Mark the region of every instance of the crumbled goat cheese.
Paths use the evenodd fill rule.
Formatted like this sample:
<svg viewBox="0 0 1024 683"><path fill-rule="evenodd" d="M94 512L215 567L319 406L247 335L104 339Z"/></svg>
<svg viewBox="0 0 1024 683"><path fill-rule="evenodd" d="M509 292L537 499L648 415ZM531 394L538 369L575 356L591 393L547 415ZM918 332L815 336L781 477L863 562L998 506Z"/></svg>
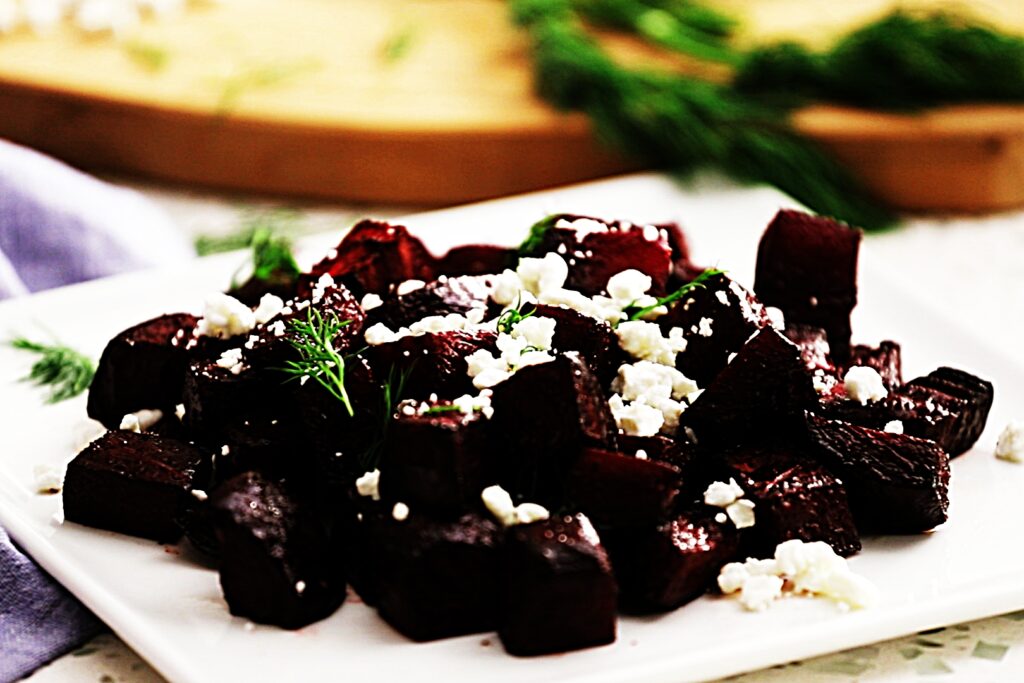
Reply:
<svg viewBox="0 0 1024 683"><path fill-rule="evenodd" d="M184 404L177 404L175 407L175 415L179 421L183 421L185 416L185 408Z"/></svg>
<svg viewBox="0 0 1024 683"><path fill-rule="evenodd" d="M373 310L383 305L383 299L378 295L374 293L368 293L361 299L360 304L361 308L365 311Z"/></svg>
<svg viewBox="0 0 1024 683"><path fill-rule="evenodd" d="M271 333L276 337L280 337L285 334L286 328L284 321L278 320L271 324L268 328Z"/></svg>
<svg viewBox="0 0 1024 683"><path fill-rule="evenodd" d="M725 508L744 496L744 492L734 478L730 478L728 483L716 481L709 485L704 494L704 502L708 505Z"/></svg>
<svg viewBox="0 0 1024 683"><path fill-rule="evenodd" d="M897 434L904 434L904 426L901 420L893 420L886 423L883 429L883 431L890 433Z"/></svg>
<svg viewBox="0 0 1024 683"><path fill-rule="evenodd" d="M675 366L676 356L679 352L686 350L686 343L681 328L672 328L667 338L662 335L661 328L655 323L644 321L626 321L619 324L615 330L618 338L620 347L634 358L645 360L670 366Z"/></svg>
<svg viewBox="0 0 1024 683"><path fill-rule="evenodd" d="M698 324L698 333L702 336L707 337L711 337L713 333L712 326L713 320L710 318L702 317Z"/></svg>
<svg viewBox="0 0 1024 683"><path fill-rule="evenodd" d="M488 389L484 389L476 397L468 394L460 396L452 401L452 405L465 414L471 414L478 411L486 418L489 419L493 416L494 410L491 404L491 400L492 392Z"/></svg>
<svg viewBox="0 0 1024 683"><path fill-rule="evenodd" d="M1011 462L1018 463L1024 462L1024 421L1011 421L1004 429L1001 433L998 439L995 454L997 458Z"/></svg>
<svg viewBox="0 0 1024 683"><path fill-rule="evenodd" d="M753 502L747 499L740 499L729 505L725 509L727 516L737 529L749 528L755 525L756 519L754 511L755 505Z"/></svg>
<svg viewBox="0 0 1024 683"><path fill-rule="evenodd" d="M607 286L607 292L612 299L624 306L631 304L646 295L652 285L652 279L647 275L635 269L629 269L612 276L609 280Z"/></svg>
<svg viewBox="0 0 1024 683"><path fill-rule="evenodd" d="M494 517L505 527L513 526L517 524L527 524L548 519L550 515L548 510L542 506L534 503L522 503L516 507L509 493L499 485L494 485L486 488L481 492L481 500Z"/></svg>
<svg viewBox="0 0 1024 683"><path fill-rule="evenodd" d="M554 356L548 352L552 342L556 323L555 319L530 317L519 321L508 334L500 333L495 341L500 355L496 356L484 349L480 349L466 357L467 373L476 388L487 389L505 380L518 370L530 366L544 363L554 360Z"/></svg>
<svg viewBox="0 0 1024 683"><path fill-rule="evenodd" d="M141 432L149 429L163 418L163 412L158 409L144 409L124 415L118 429L129 431Z"/></svg>
<svg viewBox="0 0 1024 683"><path fill-rule="evenodd" d="M522 303L521 296L524 286L519 276L513 270L505 269L503 272L493 278L492 284L491 297L497 304L504 306L514 305L518 303Z"/></svg>
<svg viewBox="0 0 1024 683"><path fill-rule="evenodd" d="M722 290L718 290L714 293L716 297L721 304L725 306L730 306L730 301L726 292Z"/></svg>
<svg viewBox="0 0 1024 683"><path fill-rule="evenodd" d="M203 316L198 322L196 329L196 333L201 336L207 336L225 339L250 332L256 326L256 317L253 311L235 298L221 293L215 293L207 298L205 305Z"/></svg>
<svg viewBox="0 0 1024 683"><path fill-rule="evenodd" d="M237 375L244 369L244 365L242 356L243 352L241 348L233 348L227 350L222 353L216 362L216 366L229 370L232 374Z"/></svg>
<svg viewBox="0 0 1024 683"><path fill-rule="evenodd" d="M655 397L681 399L699 391L697 384L673 367L648 361L639 361L635 363L621 365L612 384L612 390L622 395L624 400L637 400L645 397Z"/></svg>
<svg viewBox="0 0 1024 683"><path fill-rule="evenodd" d="M364 334L364 339L368 345L373 346L394 342L406 335L401 335L391 330L388 326L383 323L376 323L367 329Z"/></svg>
<svg viewBox="0 0 1024 683"><path fill-rule="evenodd" d="M208 500L208 494L204 490L198 489L192 489L191 494L197 501L204 502Z"/></svg>
<svg viewBox="0 0 1024 683"><path fill-rule="evenodd" d="M284 307L284 303L281 298L271 293L267 293L262 296L257 307L254 312L254 316L256 323L263 324L268 322L279 314Z"/></svg>
<svg viewBox="0 0 1024 683"><path fill-rule="evenodd" d="M765 307L765 313L767 316L772 327L782 332L785 328L785 317L783 311L776 307Z"/></svg>
<svg viewBox="0 0 1024 683"><path fill-rule="evenodd" d="M380 501L380 495L379 488L380 472L378 468L365 473L356 480L356 487L359 495L365 497L370 497L375 501Z"/></svg>
<svg viewBox="0 0 1024 683"><path fill-rule="evenodd" d="M220 452L221 456L228 456L230 453L230 446L226 444L221 446Z"/></svg>
<svg viewBox="0 0 1024 683"><path fill-rule="evenodd" d="M749 611L765 611L774 601L782 596L784 581L779 576L765 575L756 575L747 577L740 590L739 600L742 606Z"/></svg>
<svg viewBox="0 0 1024 683"><path fill-rule="evenodd" d="M638 436L653 436L659 433L665 421L662 411L657 408L638 402L633 402L627 405L623 401L621 396L614 394L608 402L613 416L619 429L626 434Z"/></svg>
<svg viewBox="0 0 1024 683"><path fill-rule="evenodd" d="M323 273L318 279L313 288L311 294L311 301L314 303L319 303L325 294L327 289L337 287L336 283L332 276L328 273Z"/></svg>
<svg viewBox="0 0 1024 683"><path fill-rule="evenodd" d="M300 580L295 583L295 590L296 594L301 596L306 590L307 585L305 581Z"/></svg>
<svg viewBox="0 0 1024 683"><path fill-rule="evenodd" d="M64 472L61 468L46 464L35 466L33 470L37 492L45 494L59 493L63 489Z"/></svg>
<svg viewBox="0 0 1024 683"><path fill-rule="evenodd" d="M556 320L552 318L532 316L521 320L514 325L510 333L511 337L524 339L528 346L541 350L551 350L556 324Z"/></svg>
<svg viewBox="0 0 1024 683"><path fill-rule="evenodd" d="M408 518L410 511L409 507L405 504L401 502L397 502L393 507L392 512L392 517L397 521L404 521Z"/></svg>
<svg viewBox="0 0 1024 683"><path fill-rule="evenodd" d="M863 405L886 398L888 392L880 375L875 369L865 366L854 366L849 369L844 378L844 387L847 394L852 400L858 401Z"/></svg>
<svg viewBox="0 0 1024 683"><path fill-rule="evenodd" d="M637 450L634 457L640 460L648 460L649 457L646 451L642 449Z"/></svg>
<svg viewBox="0 0 1024 683"><path fill-rule="evenodd" d="M547 253L541 258L521 258L516 269L516 273L521 280L523 289L535 295L539 295L543 292L562 288L568 276L568 265L562 257L554 253Z"/></svg>

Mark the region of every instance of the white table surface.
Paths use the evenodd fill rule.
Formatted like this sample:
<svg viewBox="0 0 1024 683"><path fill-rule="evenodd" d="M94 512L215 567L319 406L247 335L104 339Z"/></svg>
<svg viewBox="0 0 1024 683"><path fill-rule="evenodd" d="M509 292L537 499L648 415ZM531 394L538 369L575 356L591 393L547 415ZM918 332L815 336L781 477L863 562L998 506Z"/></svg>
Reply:
<svg viewBox="0 0 1024 683"><path fill-rule="evenodd" d="M913 217L897 230L867 236L866 245L903 275L909 287L917 288L933 301L946 301L951 313L986 336L1008 353L1016 353L1024 336L1024 210L992 216L918 219ZM942 629L732 678L743 683L820 682L831 683L927 680L998 681L1024 680L1024 611ZM164 680L114 635L102 635L78 650L37 671L27 679L30 683L113 682L148 683ZM281 206L276 202L234 195L188 192L178 189L120 182L138 188L166 209L187 235L222 234L237 228L241 212L257 207ZM300 213L301 227L308 232L338 231L362 216L385 218L413 212L415 208L315 204L292 204Z"/></svg>

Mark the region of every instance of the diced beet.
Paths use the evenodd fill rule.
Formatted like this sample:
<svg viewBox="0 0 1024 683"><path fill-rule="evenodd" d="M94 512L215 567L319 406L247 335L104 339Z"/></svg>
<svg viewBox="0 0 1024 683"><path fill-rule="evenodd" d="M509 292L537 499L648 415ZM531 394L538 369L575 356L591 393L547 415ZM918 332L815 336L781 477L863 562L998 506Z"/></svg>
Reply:
<svg viewBox="0 0 1024 683"><path fill-rule="evenodd" d="M386 377L392 372L405 375L403 399L427 399L432 393L443 399L453 399L465 394L477 393L468 374L466 357L481 349L496 352L496 333L488 331L452 331L404 337L396 341L369 347L367 354L377 376Z"/></svg>
<svg viewBox="0 0 1024 683"><path fill-rule="evenodd" d="M607 322L596 319L571 309L540 304L534 307L536 316L554 319L556 323L552 346L556 351L577 351L587 364L602 386L606 386L614 378L619 366L627 360L619 346L617 337L614 330Z"/></svg>
<svg viewBox="0 0 1024 683"><path fill-rule="evenodd" d="M723 273L709 278L705 286L696 288L669 309L668 314L658 319L659 324L667 330L676 327L681 328L687 343L686 350L677 356L677 368L700 386L707 386L728 362L729 357L740 349L755 332L769 324L764 308L749 291Z"/></svg>
<svg viewBox="0 0 1024 683"><path fill-rule="evenodd" d="M617 587L608 557L593 527L583 514L560 516L531 524L514 526L509 530L503 559L504 579L504 599L499 634L506 651L517 656L532 656L563 652L612 643L616 636Z"/></svg>
<svg viewBox="0 0 1024 683"><path fill-rule="evenodd" d="M296 629L330 616L343 602L346 594L343 568L337 565L331 555L327 535L315 515L282 484L252 472L239 475L222 485L210 499L211 516L215 533L220 545L220 582L231 613L261 623Z"/></svg>
<svg viewBox="0 0 1024 683"><path fill-rule="evenodd" d="M385 298L381 306L371 311L370 316L371 323L382 323L393 329L409 326L413 323L427 316L442 316L450 314L466 314L475 309L487 310L490 291L486 277L444 277L404 294L393 293Z"/></svg>
<svg viewBox="0 0 1024 683"><path fill-rule="evenodd" d="M907 387L922 388L932 393L931 404L941 406L956 416L950 430L940 442L953 458L971 448L984 430L994 397L993 385L989 382L963 371L947 367L941 367L927 375L911 381ZM956 400L963 402L956 406Z"/></svg>
<svg viewBox="0 0 1024 683"><path fill-rule="evenodd" d="M898 343L891 341L882 341L877 348L864 345L856 345L852 347L850 360L847 364L847 368L855 366L864 366L873 368L879 373L887 389L891 390L903 384L902 375L901 348Z"/></svg>
<svg viewBox="0 0 1024 683"><path fill-rule="evenodd" d="M670 467L679 473L681 488L676 502L684 503L698 497L705 489L711 473L710 459L695 446L684 440L670 438L660 434L648 437L618 434L619 451L637 457L645 458Z"/></svg>
<svg viewBox="0 0 1024 683"><path fill-rule="evenodd" d="M163 542L175 541L182 534L177 521L197 481L205 481L209 465L209 458L194 446L152 434L112 430L92 442L68 465L63 496L65 518L70 521Z"/></svg>
<svg viewBox="0 0 1024 683"><path fill-rule="evenodd" d="M616 427L607 402L596 380L576 353L558 355L553 361L520 369L508 379L494 387L492 402L494 413L492 420L495 433L503 436L498 441L503 450L499 476L503 486L511 492L542 503L550 503L559 499L568 472L585 446L615 448Z"/></svg>
<svg viewBox="0 0 1024 683"><path fill-rule="evenodd" d="M761 557L771 557L779 543L794 539L826 542L841 556L850 556L862 548L842 483L826 469L803 454L780 448L746 448L724 455L725 470L722 480L733 477L744 491L746 497L755 503L755 525L745 532L745 544L748 554Z"/></svg>
<svg viewBox="0 0 1024 683"><path fill-rule="evenodd" d="M185 409L184 423L190 434L194 435L200 442L212 445L225 443L225 433L230 425L236 424L240 425L255 415L270 415L272 411L264 409L264 402L272 398L271 391L256 373L250 369L234 373L210 360L198 359L190 363L185 373L185 385L182 399Z"/></svg>
<svg viewBox="0 0 1024 683"><path fill-rule="evenodd" d="M713 585L721 567L736 558L739 546L738 534L730 522L718 523L705 511L686 511L670 522L656 526L618 531L606 538L621 593L622 608L628 611L644 613L671 611L701 596Z"/></svg>
<svg viewBox="0 0 1024 683"><path fill-rule="evenodd" d="M737 352L736 356L681 416L680 434L689 437L691 432L701 447L762 441L802 430L803 411L817 404L817 398L797 347L771 327L761 330Z"/></svg>
<svg viewBox="0 0 1024 683"><path fill-rule="evenodd" d="M934 442L909 436L883 432L838 421L808 416L809 432L816 456L839 477L845 486L857 525L862 531L878 533L914 533L928 530L946 521L948 504L949 456Z"/></svg>
<svg viewBox="0 0 1024 683"><path fill-rule="evenodd" d="M444 515L461 512L479 506L481 491L494 482L495 459L489 437L489 420L480 411L467 414L447 402L432 404L410 405L404 410L399 410L389 426L388 439L380 462L382 495L389 501L401 501L413 508Z"/></svg>
<svg viewBox="0 0 1024 683"><path fill-rule="evenodd" d="M813 374L818 370L834 376L837 372L831 360L830 346L824 329L810 325L792 324L787 324L784 333L787 338L799 347L802 359L808 371Z"/></svg>
<svg viewBox="0 0 1024 683"><path fill-rule="evenodd" d="M89 391L87 409L88 415L113 430L118 427L124 415L142 409L172 409L181 399L185 370L189 356L186 347L193 339L193 331L197 323L196 316L180 313L161 316L123 331L108 342L101 357Z"/></svg>
<svg viewBox="0 0 1024 683"><path fill-rule="evenodd" d="M561 254L570 266L566 288L577 290L589 296L603 293L610 277L629 269L639 270L652 278L651 294L663 295L673 264L673 253L664 231L655 226L640 226L618 221L611 221L581 216L564 214L547 218L544 222L549 225L529 256L540 256L551 251Z"/></svg>
<svg viewBox="0 0 1024 683"><path fill-rule="evenodd" d="M307 288L324 273L329 273L337 282L343 282L361 295L367 293L386 294L391 286L412 279L429 281L434 279L433 258L417 237L412 236L404 226L395 226L381 222L366 220L359 223L346 235L333 253L313 267L308 278L303 279Z"/></svg>
<svg viewBox="0 0 1024 683"><path fill-rule="evenodd" d="M516 249L491 245L465 245L450 249L445 255L437 260L435 269L438 276L445 275L451 277L499 273L508 268L514 269L518 258Z"/></svg>
<svg viewBox="0 0 1024 683"><path fill-rule="evenodd" d="M240 285L232 288L226 293L251 307L256 307L264 295L272 294L287 302L297 295L298 276L284 271L277 271L264 278L259 278L254 275Z"/></svg>
<svg viewBox="0 0 1024 683"><path fill-rule="evenodd" d="M475 513L468 514L454 521L435 521L413 509L405 521L387 517L376 524L374 541L377 546L378 609L382 617L398 631L415 641L428 641L491 630L497 626L503 531L490 519Z"/></svg>
<svg viewBox="0 0 1024 683"><path fill-rule="evenodd" d="M826 218L791 210L780 210L766 230L759 244L754 291L765 305L778 307L784 312L787 322L817 325L826 330L834 359L841 363L846 362L849 354L851 332L850 314L857 302L857 269L861 232Z"/></svg>
<svg viewBox="0 0 1024 683"><path fill-rule="evenodd" d="M571 508L581 510L600 527L644 526L656 524L670 515L680 490L680 473L674 467L649 459L641 459L622 453L600 449L586 448L569 472L565 496Z"/></svg>

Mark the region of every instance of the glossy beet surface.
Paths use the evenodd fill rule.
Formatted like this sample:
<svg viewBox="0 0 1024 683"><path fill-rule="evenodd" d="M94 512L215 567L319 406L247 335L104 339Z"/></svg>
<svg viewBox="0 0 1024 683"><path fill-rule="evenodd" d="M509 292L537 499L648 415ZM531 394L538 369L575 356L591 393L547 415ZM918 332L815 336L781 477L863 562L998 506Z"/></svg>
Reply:
<svg viewBox="0 0 1024 683"><path fill-rule="evenodd" d="M63 495L65 517L69 521L160 541L174 541L182 534L177 519L191 497L190 493L197 482L204 482L209 465L208 456L194 446L156 435L115 430L109 431L87 446L68 466Z"/></svg>
<svg viewBox="0 0 1024 683"><path fill-rule="evenodd" d="M816 457L841 479L846 489L857 524L862 531L876 533L916 533L926 531L946 521L948 504L949 456L934 442L903 435L893 434L836 421L810 416L808 420L809 433Z"/></svg>
<svg viewBox="0 0 1024 683"><path fill-rule="evenodd" d="M712 587L721 567L736 558L739 543L736 531L729 522L719 523L706 511L686 511L666 523L616 532L608 536L607 541L620 588L622 607L631 612L660 612L673 610L699 597Z"/></svg>
<svg viewBox="0 0 1024 683"><path fill-rule="evenodd" d="M625 355L619 348L617 337L613 328L607 323L567 308L544 305L538 305L533 308L537 317L551 318L556 321L552 346L557 351L576 351L585 362L602 386L607 385L614 377L620 365L628 360Z"/></svg>
<svg viewBox="0 0 1024 683"><path fill-rule="evenodd" d="M380 322L395 330L401 327L407 327L427 316L442 316L450 314L458 314L465 315L475 309L486 311L490 289L485 277L445 277L403 294L393 293L384 299L383 304L370 312L370 318L373 323Z"/></svg>
<svg viewBox="0 0 1024 683"><path fill-rule="evenodd" d="M949 429L940 442L952 456L960 455L974 445L984 429L993 400L994 392L992 383L960 370L947 367L942 367L925 376L911 381L908 386L916 390L922 389L931 394L931 401L926 401L924 406L927 410L933 406L941 406L955 416Z"/></svg>
<svg viewBox="0 0 1024 683"><path fill-rule="evenodd" d="M849 354L851 332L850 314L857 302L857 286L856 281L861 232L826 218L791 210L782 210L775 217L764 233L759 246L754 290L765 305L778 307L784 312L787 322L817 325L826 330L834 358L839 362L845 362Z"/></svg>
<svg viewBox="0 0 1024 683"><path fill-rule="evenodd" d="M584 450L569 472L566 495L570 508L582 510L598 527L625 527L657 524L670 515L681 488L680 473L675 467L649 459L641 459L632 455L600 449L589 448Z"/></svg>
<svg viewBox="0 0 1024 683"><path fill-rule="evenodd" d="M220 582L231 613L258 622L290 629L297 629L329 616L341 605L345 597L345 582L343 569L331 554L326 534L314 515L280 483L251 472L241 474L222 485L210 500L210 517L220 548Z"/></svg>
<svg viewBox="0 0 1024 683"><path fill-rule="evenodd" d="M477 390L473 386L467 371L466 357L481 349L495 352L496 333L488 331L451 331L417 336L406 336L396 341L369 347L366 354L372 366L379 376L405 377L403 398L424 400L433 394L444 399L453 399L465 394L475 394Z"/></svg>
<svg viewBox="0 0 1024 683"><path fill-rule="evenodd" d="M181 313L160 316L123 331L108 342L101 357L89 391L87 409L89 416L101 422L110 429L116 429L125 414L142 409L171 409L180 402L185 371L189 356L186 346L195 344L192 334L198 319L193 315Z"/></svg>
<svg viewBox="0 0 1024 683"><path fill-rule="evenodd" d="M478 275L500 273L506 268L515 268L518 259L518 255L515 249L491 245L466 245L458 247L454 247L435 262L435 269L438 276L445 275L451 277L467 275Z"/></svg>
<svg viewBox="0 0 1024 683"><path fill-rule="evenodd" d="M612 643L616 636L616 611L617 589L608 556L590 522L582 515L564 515L543 521L510 527L502 560L503 578L502 593L504 597L498 633L506 650L516 656L531 656L562 652Z"/></svg>

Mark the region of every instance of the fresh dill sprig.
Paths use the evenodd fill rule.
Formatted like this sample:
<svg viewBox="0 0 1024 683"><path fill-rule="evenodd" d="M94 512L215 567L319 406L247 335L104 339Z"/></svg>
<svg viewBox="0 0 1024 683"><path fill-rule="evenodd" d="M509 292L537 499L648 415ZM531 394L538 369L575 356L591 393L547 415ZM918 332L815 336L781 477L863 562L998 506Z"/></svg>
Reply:
<svg viewBox="0 0 1024 683"><path fill-rule="evenodd" d="M401 26L385 39L381 47L380 55L382 60L388 64L395 64L407 57L419 36L419 28L414 24L408 23Z"/></svg>
<svg viewBox="0 0 1024 683"><path fill-rule="evenodd" d="M95 372L95 365L91 359L78 351L59 344L45 344L31 341L25 338L16 338L9 343L13 348L39 354L40 358L33 364L28 375L21 380L30 381L39 386L50 386L50 391L47 403L57 403L77 396L89 388Z"/></svg>
<svg viewBox="0 0 1024 683"><path fill-rule="evenodd" d="M274 208L270 209L249 209L242 211L238 229L225 235L200 235L195 239L194 246L197 256L204 256L251 247L258 233L264 231L274 235L286 235L291 236L301 232L300 220L301 214L294 210L286 208Z"/></svg>
<svg viewBox="0 0 1024 683"><path fill-rule="evenodd" d="M562 216L559 214L552 214L538 221L532 225L526 238L518 248L518 253L520 257L530 256L536 253L543 245L546 235L555 225Z"/></svg>
<svg viewBox="0 0 1024 683"><path fill-rule="evenodd" d="M287 361L283 371L290 376L289 380L300 380L304 377L314 379L333 396L342 403L350 417L354 416L354 409L345 387L345 358L334 347L334 341L340 329L352 322L348 320L340 320L335 313L329 313L325 316L317 309L308 307L306 320L294 319L290 322L290 328L294 335L288 340L300 354L300 361Z"/></svg>
<svg viewBox="0 0 1024 683"><path fill-rule="evenodd" d="M261 280L266 280L275 275L295 276L301 272L293 253L291 240L286 236L276 234L268 228L261 228L253 235L252 248L253 276Z"/></svg>
<svg viewBox="0 0 1024 683"><path fill-rule="evenodd" d="M532 316L536 313L536 308L532 309L526 314L521 313L523 304L520 294L514 307L510 308L501 314L498 319L496 325L498 331L507 334L511 333L515 325L523 320Z"/></svg>
<svg viewBox="0 0 1024 683"><path fill-rule="evenodd" d="M277 277L290 278L298 275L301 271L295 259L290 235L297 232L297 213L282 208L267 211L253 212L244 217L240 229L227 235L214 237L202 235L194 241L197 255L204 256L215 253L251 247L252 277L264 281ZM234 281L245 266L243 264L235 274Z"/></svg>
<svg viewBox="0 0 1024 683"><path fill-rule="evenodd" d="M673 292L658 299L654 304L644 307L628 306L623 312L627 314L630 321L640 320L659 307L675 303L694 290L700 288L705 288L708 280L714 277L725 273L725 271L716 269L706 269L692 281L683 285Z"/></svg>

